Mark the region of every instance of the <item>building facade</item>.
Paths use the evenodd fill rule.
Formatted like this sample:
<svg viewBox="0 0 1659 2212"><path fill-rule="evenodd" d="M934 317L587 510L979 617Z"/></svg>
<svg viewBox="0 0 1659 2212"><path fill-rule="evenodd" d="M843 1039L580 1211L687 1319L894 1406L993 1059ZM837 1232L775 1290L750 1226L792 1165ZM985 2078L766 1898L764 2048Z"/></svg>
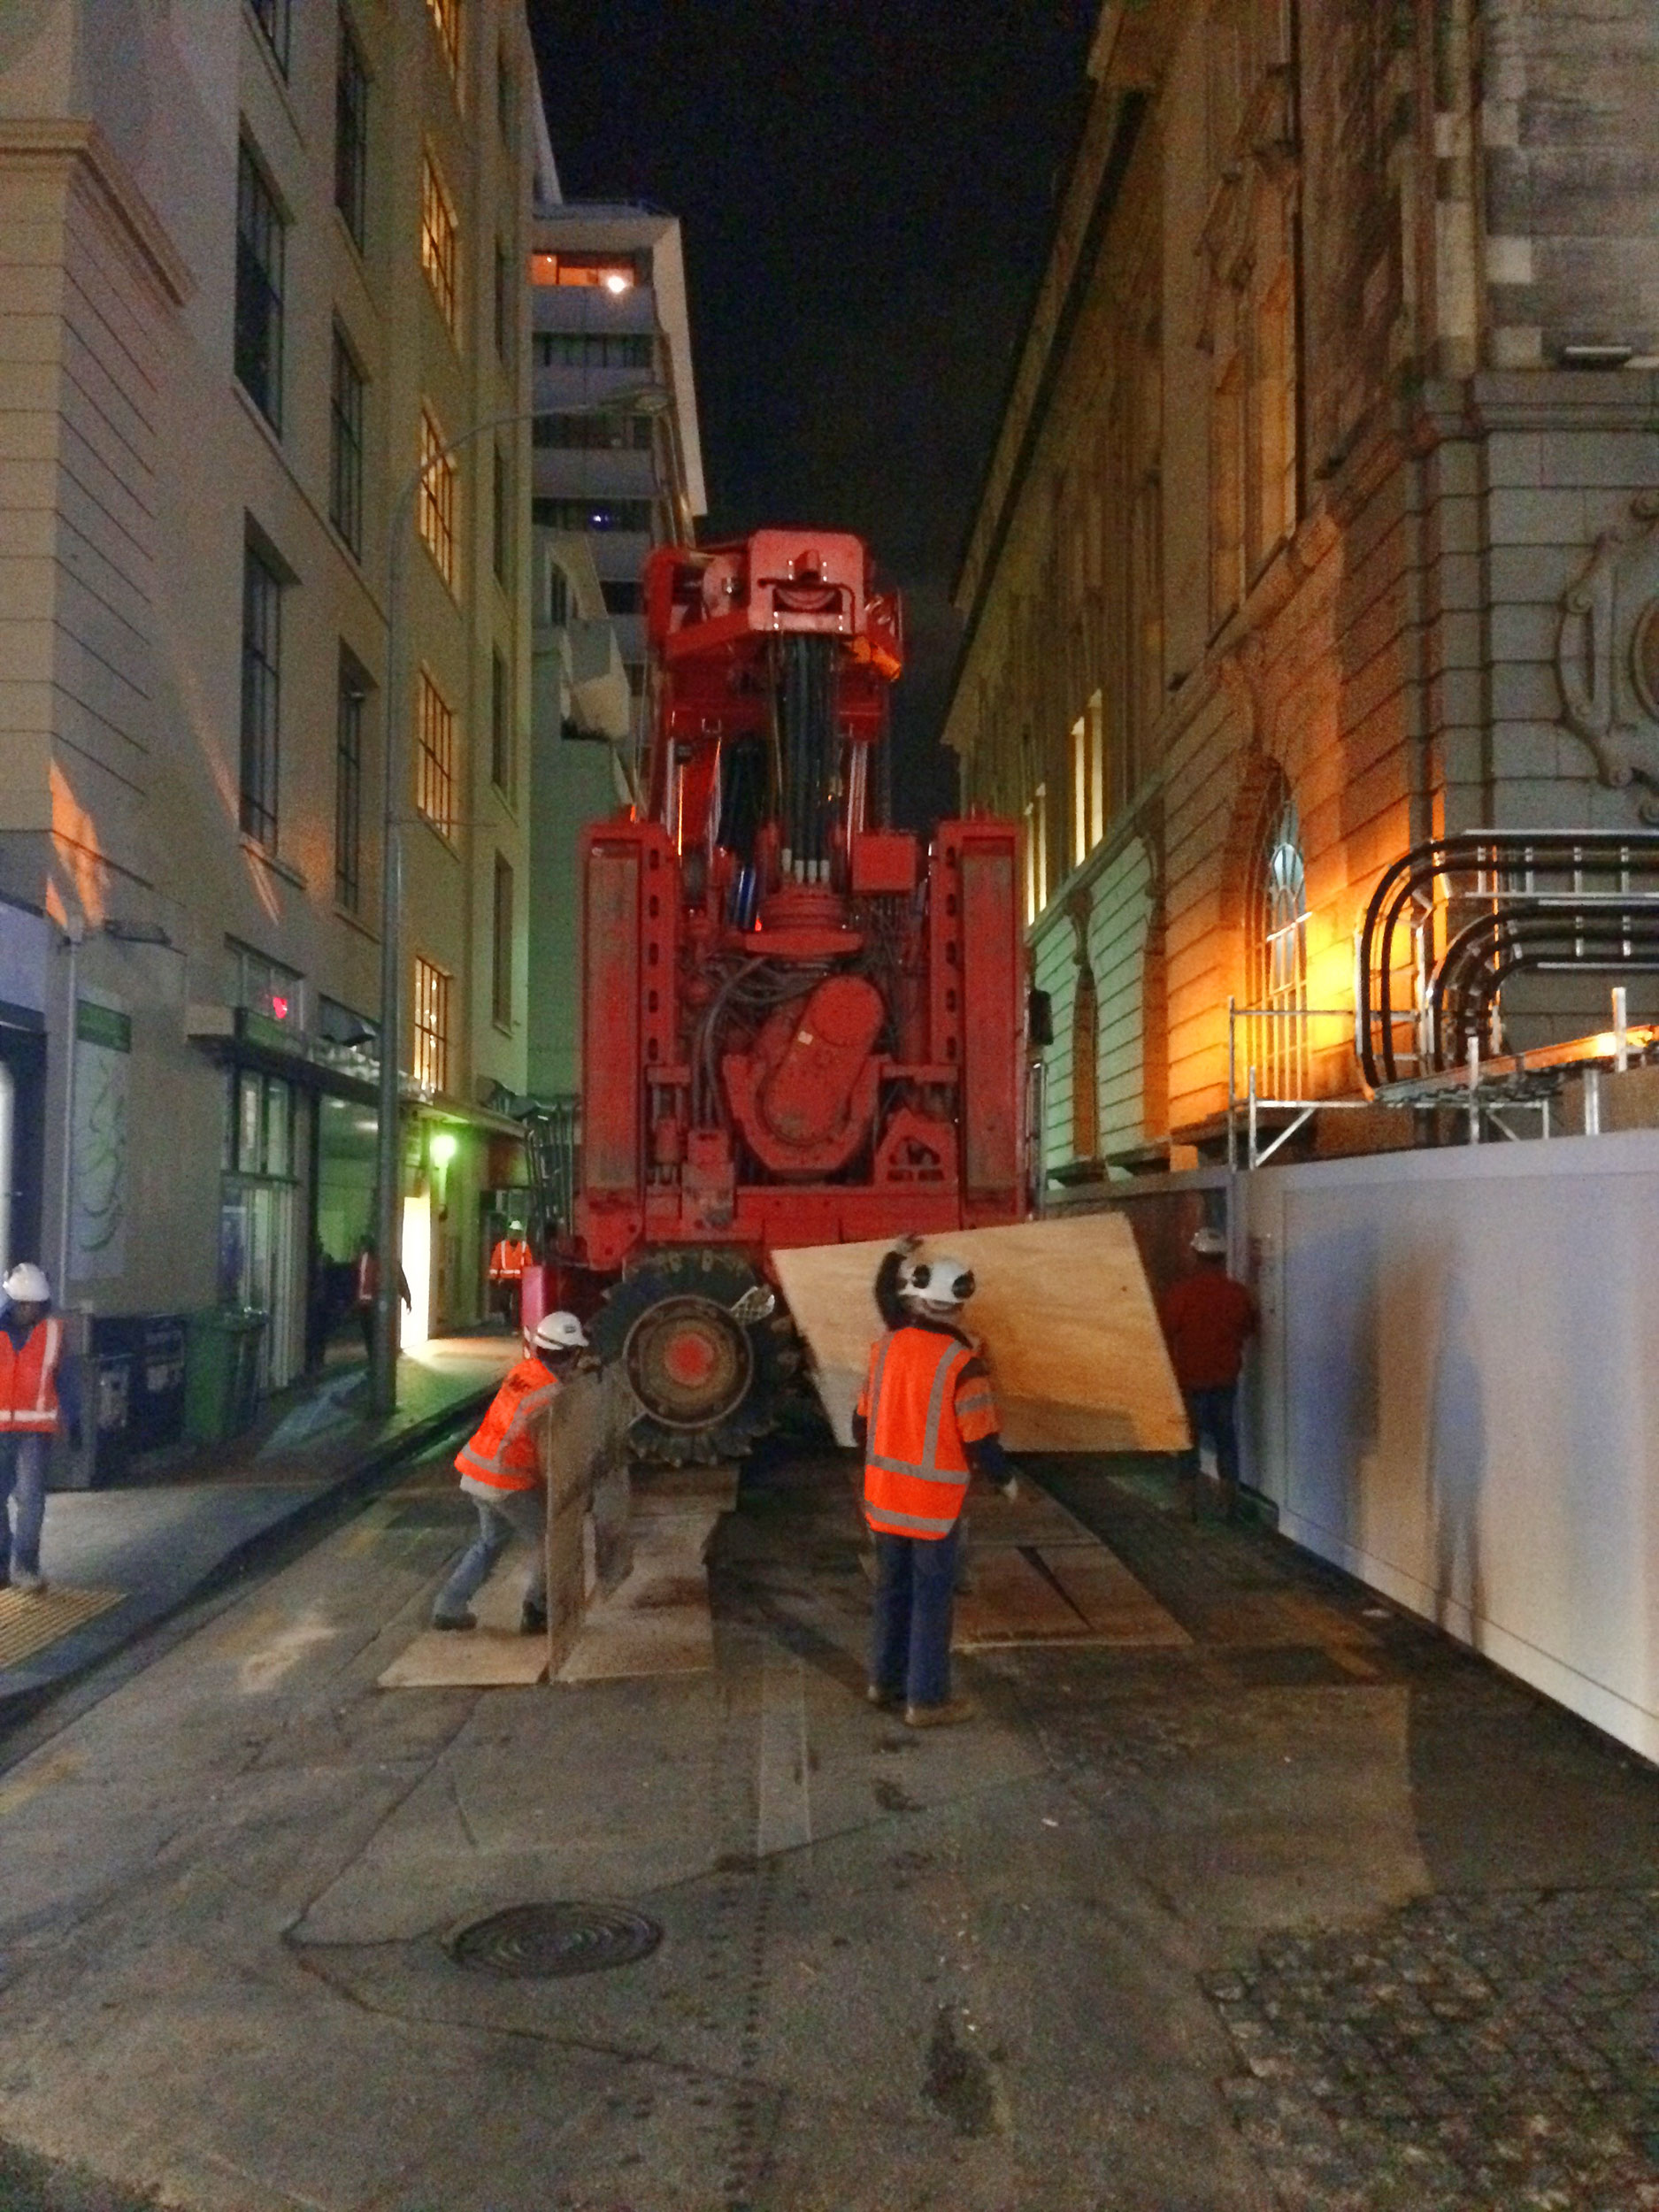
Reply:
<svg viewBox="0 0 1659 2212"><path fill-rule="evenodd" d="M1210 1149L1251 1067L1262 1096L1357 1097L1353 1031L1356 926L1382 869L1424 840L1475 829L1638 831L1659 819L1658 541L1659 266L1647 91L1659 67L1659 17L1641 0L1568 12L1540 0L1173 0L1152 9L1110 0L1094 45L1090 111L957 582L966 638L947 729L972 801L1025 817L1033 983L1048 999L1032 1043L1040 1186L1050 1195ZM1509 1035L1535 1041L1606 1025L1608 993L1600 984L1509 994ZM1409 1117L1320 1118L1321 1143L1410 1141ZM1637 979L1630 1010L1653 1012L1651 980Z"/></svg>
<svg viewBox="0 0 1659 2212"><path fill-rule="evenodd" d="M532 496L534 624L531 832L537 859L531 913L529 1091L543 1100L567 1098L580 1087L580 841L583 826L629 803L648 711L641 572L653 545L689 542L706 508L680 224L674 217L634 206L563 202L551 166L541 179L529 265L529 340L536 421Z"/></svg>
<svg viewBox="0 0 1659 2212"><path fill-rule="evenodd" d="M279 1386L314 1352L326 1260L335 1286L373 1218L388 602L396 588L402 627L391 810L402 827L408 1243L412 1333L477 1317L483 1305L483 1189L508 1178L498 1156L512 1125L486 1102L523 1088L526 977L529 407L521 284L541 113L533 54L517 0L263 0L160 11L42 0L0 26L0 532L5 574L0 637L0 1034L12 1094L11 1256L39 1253L73 1306L100 1318L247 1305L265 1312L265 1376ZM430 465L408 517L397 585L388 584L391 531L416 470Z"/></svg>

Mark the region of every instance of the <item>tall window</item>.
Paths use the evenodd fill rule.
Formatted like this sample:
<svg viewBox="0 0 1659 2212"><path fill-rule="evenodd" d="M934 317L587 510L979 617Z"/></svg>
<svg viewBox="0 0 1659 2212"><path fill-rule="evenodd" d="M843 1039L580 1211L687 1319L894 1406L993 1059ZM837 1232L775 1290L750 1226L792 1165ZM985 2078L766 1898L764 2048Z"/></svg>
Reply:
<svg viewBox="0 0 1659 2212"><path fill-rule="evenodd" d="M342 8L338 24L335 114L335 203L355 242L361 248L365 241L369 80L362 51L345 11Z"/></svg>
<svg viewBox="0 0 1659 2212"><path fill-rule="evenodd" d="M508 663L498 648L492 651L491 677L491 780L495 787L511 799L512 789L511 708Z"/></svg>
<svg viewBox="0 0 1659 2212"><path fill-rule="evenodd" d="M1040 783L1024 809L1027 925L1034 923L1047 904L1049 892L1047 787Z"/></svg>
<svg viewBox="0 0 1659 2212"><path fill-rule="evenodd" d="M430 1093L447 1093L450 1087L450 975L419 955L414 960L412 1078L418 1087Z"/></svg>
<svg viewBox="0 0 1659 2212"><path fill-rule="evenodd" d="M572 617L573 599L568 575L558 561L549 556L546 561L544 618L549 627L565 627Z"/></svg>
<svg viewBox="0 0 1659 2212"><path fill-rule="evenodd" d="M427 0L427 7L441 49L451 74L457 74L459 67L461 25L461 0Z"/></svg>
<svg viewBox="0 0 1659 2212"><path fill-rule="evenodd" d="M505 243L498 235L495 242L494 265L493 325L495 346L498 357L504 364L509 354L511 340L510 275L511 263Z"/></svg>
<svg viewBox="0 0 1659 2212"><path fill-rule="evenodd" d="M365 380L342 329L336 324L333 333L330 427L330 519L354 556L362 551Z"/></svg>
<svg viewBox="0 0 1659 2212"><path fill-rule="evenodd" d="M267 849L274 850L277 843L280 711L280 606L283 581L272 563L252 544L245 546L242 649L240 810L241 828Z"/></svg>
<svg viewBox="0 0 1659 2212"><path fill-rule="evenodd" d="M1296 373L1292 276L1288 258L1281 261L1256 304L1252 391L1256 477L1255 565L1260 566L1295 527L1297 504Z"/></svg>
<svg viewBox="0 0 1659 2212"><path fill-rule="evenodd" d="M510 580L512 507L511 464L499 442L494 448L492 488L492 566L497 581L505 587Z"/></svg>
<svg viewBox="0 0 1659 2212"><path fill-rule="evenodd" d="M369 684L364 671L350 652L342 646L339 663L336 726L335 833L335 900L348 912L357 912L361 902L361 839L364 718Z"/></svg>
<svg viewBox="0 0 1659 2212"><path fill-rule="evenodd" d="M234 372L240 382L275 429L281 429L284 224L274 191L246 141L239 149L237 242L234 325Z"/></svg>
<svg viewBox="0 0 1659 2212"><path fill-rule="evenodd" d="M280 70L286 78L289 63L290 24L290 0L251 0L253 12Z"/></svg>
<svg viewBox="0 0 1659 2212"><path fill-rule="evenodd" d="M455 588L457 476L455 457L447 450L443 434L430 414L423 411L421 428L421 482L418 510L419 533L446 583Z"/></svg>
<svg viewBox="0 0 1659 2212"><path fill-rule="evenodd" d="M1258 1094L1263 1096L1287 1099L1304 1096L1307 1079L1307 912L1305 869L1294 801L1281 785L1270 801L1258 841L1247 906L1248 985L1252 1006L1260 1010L1250 1056L1257 1071Z"/></svg>
<svg viewBox="0 0 1659 2212"><path fill-rule="evenodd" d="M1105 781L1104 710L1103 694L1098 689L1092 695L1086 710L1074 723L1069 738L1071 776L1072 865L1080 864L1104 838L1107 810Z"/></svg>
<svg viewBox="0 0 1659 2212"><path fill-rule="evenodd" d="M447 839L456 828L456 738L454 713L425 669L419 676L416 803L419 812Z"/></svg>
<svg viewBox="0 0 1659 2212"><path fill-rule="evenodd" d="M494 1022L504 1028L511 1028L512 1011L513 898L513 871L505 858L497 852L495 859L492 941L492 1010Z"/></svg>
<svg viewBox="0 0 1659 2212"><path fill-rule="evenodd" d="M453 205L429 152L423 162L421 215L421 262L434 298L447 326L454 333L457 321L457 296L458 233Z"/></svg>

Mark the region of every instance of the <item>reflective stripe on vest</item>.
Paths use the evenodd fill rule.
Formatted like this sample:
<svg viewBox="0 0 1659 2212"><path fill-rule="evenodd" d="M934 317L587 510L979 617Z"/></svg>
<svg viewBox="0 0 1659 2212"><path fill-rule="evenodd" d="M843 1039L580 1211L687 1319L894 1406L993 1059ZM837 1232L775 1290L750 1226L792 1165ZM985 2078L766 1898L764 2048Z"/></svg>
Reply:
<svg viewBox="0 0 1659 2212"><path fill-rule="evenodd" d="M874 1354L867 1398L864 1509L867 1524L878 1532L937 1539L949 1535L956 1525L968 1486L969 1469L955 1410L954 1387L973 1354L956 1340L901 1330L885 1338ZM895 1355L908 1367L917 1344L936 1352L920 1435L891 1433L894 1424L915 1409L895 1404L898 1394L890 1369Z"/></svg>
<svg viewBox="0 0 1659 2212"><path fill-rule="evenodd" d="M9 1333L0 1328L0 1432L50 1433L57 1426L58 1400L55 1376L62 1343L62 1321L52 1316L35 1325L20 1348L14 1347Z"/></svg>
<svg viewBox="0 0 1659 2212"><path fill-rule="evenodd" d="M549 1409L560 1388L558 1381L538 1358L526 1358L517 1364L503 1383L477 1432L462 1448L454 1463L459 1472L489 1486L509 1490L534 1488L540 1479L538 1440L534 1428L538 1417Z"/></svg>

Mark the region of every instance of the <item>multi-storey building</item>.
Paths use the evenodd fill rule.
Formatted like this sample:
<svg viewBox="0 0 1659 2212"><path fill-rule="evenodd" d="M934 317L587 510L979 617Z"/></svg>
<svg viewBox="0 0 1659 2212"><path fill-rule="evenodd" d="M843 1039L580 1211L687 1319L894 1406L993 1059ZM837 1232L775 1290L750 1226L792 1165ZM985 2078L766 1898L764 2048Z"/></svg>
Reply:
<svg viewBox="0 0 1659 2212"><path fill-rule="evenodd" d="M1110 0L1092 55L1093 103L956 587L967 636L948 726L972 799L1025 815L1033 979L1052 1010L1053 1041L1036 1046L1042 1179L1086 1181L1214 1141L1228 1091L1229 1002L1258 1010L1233 1034L1234 1090L1254 1065L1264 1096L1353 1094L1354 930L1382 868L1426 837L1481 827L1638 830L1659 805L1655 401L1659 298L1647 89L1659 63L1659 19L1645 0L1567 12L1539 0L1176 0L1148 9ZM1554 995L1555 1027L1603 1028L1609 1002L1601 980L1588 995ZM1549 990L1506 994L1510 1035L1551 1033ZM1324 1122L1348 1143L1409 1140L1409 1117Z"/></svg>
<svg viewBox="0 0 1659 2212"><path fill-rule="evenodd" d="M511 1127L480 1102L524 1087L528 697L528 384L521 281L541 117L519 0L241 0L204 11L110 10L91 0L42 0L0 27L0 520L6 574L0 634L0 1056L12 1076L10 1253L39 1253L74 1304L100 1315L178 1313L226 1301L265 1310L268 1380L280 1385L301 1365L322 1258L349 1261L372 1221L389 593L401 601L392 814L401 826L409 1275L416 1329L476 1317L482 1297L480 1188L507 1178L491 1155ZM432 464L411 511L398 504L420 465ZM408 521L394 586L388 573L400 511Z"/></svg>
<svg viewBox="0 0 1659 2212"><path fill-rule="evenodd" d="M563 202L551 173L542 178L529 265L529 339L536 419L533 478L534 649L532 836L537 859L531 908L529 1089L541 1099L567 1097L579 1086L579 846L582 826L629 802L646 705L641 568L653 544L692 541L696 520L706 510L680 226L676 217L634 206Z"/></svg>

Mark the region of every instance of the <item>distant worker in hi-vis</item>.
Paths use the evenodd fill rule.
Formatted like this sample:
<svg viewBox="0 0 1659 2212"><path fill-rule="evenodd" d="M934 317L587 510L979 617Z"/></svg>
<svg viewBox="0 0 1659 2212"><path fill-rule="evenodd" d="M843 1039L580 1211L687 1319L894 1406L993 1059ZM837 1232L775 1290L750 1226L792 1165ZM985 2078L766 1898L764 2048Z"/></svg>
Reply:
<svg viewBox="0 0 1659 2212"><path fill-rule="evenodd" d="M511 1327L518 1328L520 1321L522 1279L526 1269L534 1263L531 1247L523 1235L523 1223L515 1219L509 1224L507 1234L496 1242L490 1256L489 1278L493 1300L498 1303Z"/></svg>
<svg viewBox="0 0 1659 2212"><path fill-rule="evenodd" d="M910 1727L948 1725L972 1717L972 1703L951 1695L949 1651L962 1510L972 1477L977 1473L1013 1496L1017 1478L1001 1446L997 1409L988 1372L959 1322L975 1286L972 1270L950 1256L913 1260L896 1250L883 1260L875 1286L876 1302L889 1329L872 1348L866 1380L854 1416L854 1439L864 1454L864 1511L875 1542L877 1580L867 1698L880 1709L902 1707Z"/></svg>
<svg viewBox="0 0 1659 2212"><path fill-rule="evenodd" d="M12 1268L4 1279L0 1310L0 1586L35 1594L43 1590L40 1551L51 1438L61 1424L67 1430L73 1448L80 1445L80 1407L74 1369L63 1366L64 1324L51 1308L50 1283L37 1263L25 1262Z"/></svg>

